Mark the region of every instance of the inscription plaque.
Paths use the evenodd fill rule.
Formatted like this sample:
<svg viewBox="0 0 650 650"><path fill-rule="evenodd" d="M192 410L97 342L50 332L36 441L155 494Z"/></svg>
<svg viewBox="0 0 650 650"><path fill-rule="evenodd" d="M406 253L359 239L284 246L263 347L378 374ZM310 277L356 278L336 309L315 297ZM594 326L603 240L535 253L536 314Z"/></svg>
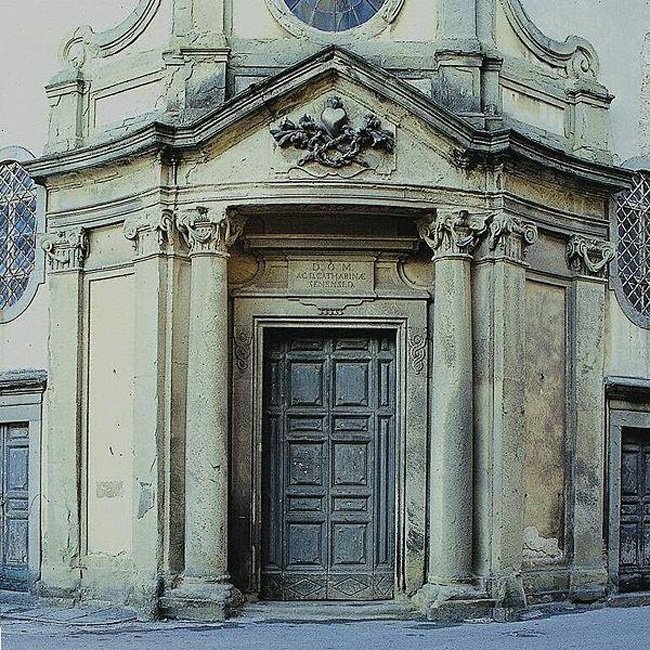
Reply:
<svg viewBox="0 0 650 650"><path fill-rule="evenodd" d="M336 295L355 295L372 293L374 289L374 262L370 260L332 259L289 260L289 279L288 286L290 291L303 294Z"/></svg>

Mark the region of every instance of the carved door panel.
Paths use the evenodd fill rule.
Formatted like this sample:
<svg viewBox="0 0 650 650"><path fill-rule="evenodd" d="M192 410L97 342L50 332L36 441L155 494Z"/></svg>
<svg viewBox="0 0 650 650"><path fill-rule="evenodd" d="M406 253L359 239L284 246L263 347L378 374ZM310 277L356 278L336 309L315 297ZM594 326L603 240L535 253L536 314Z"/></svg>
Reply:
<svg viewBox="0 0 650 650"><path fill-rule="evenodd" d="M29 506L28 483L29 431L27 425L2 425L0 429L0 441L2 457L2 463L0 471L2 488L0 513L1 519L1 545L0 588L16 590L27 589L28 581L28 510Z"/></svg>
<svg viewBox="0 0 650 650"><path fill-rule="evenodd" d="M394 579L395 355L392 336L342 332L338 333L281 331L266 340L263 479L264 489L262 580L262 597L283 600L354 599L364 600L393 598Z"/></svg>
<svg viewBox="0 0 650 650"><path fill-rule="evenodd" d="M619 570L619 589L625 592L650 590L650 429L623 429L621 485L620 561Z"/></svg>

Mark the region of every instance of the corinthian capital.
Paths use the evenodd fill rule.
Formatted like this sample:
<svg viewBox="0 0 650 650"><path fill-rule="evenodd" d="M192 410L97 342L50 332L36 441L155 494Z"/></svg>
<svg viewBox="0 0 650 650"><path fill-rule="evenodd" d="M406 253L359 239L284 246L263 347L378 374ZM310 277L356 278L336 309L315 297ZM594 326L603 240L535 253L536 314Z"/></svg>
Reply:
<svg viewBox="0 0 650 650"><path fill-rule="evenodd" d="M420 220L417 225L420 236L434 252L434 259L439 257L448 256L471 255L487 230L488 221L490 217L489 213L478 213L472 214L464 210L438 210L434 216Z"/></svg>
<svg viewBox="0 0 650 650"><path fill-rule="evenodd" d="M124 236L132 242L138 258L150 255L156 255L162 252L167 244L171 242L175 224L175 217L171 210L163 209L148 212L125 222L124 227Z"/></svg>
<svg viewBox="0 0 650 650"><path fill-rule="evenodd" d="M71 229L49 233L43 236L40 241L41 248L45 251L52 272L75 271L81 270L89 251L88 233L85 228L80 227Z"/></svg>
<svg viewBox="0 0 650 650"><path fill-rule="evenodd" d="M538 239L538 230L535 224L524 221L516 217L500 212L494 214L490 220L489 235L489 249L504 257L519 262L524 261L529 247L536 243Z"/></svg>
<svg viewBox="0 0 650 650"><path fill-rule="evenodd" d="M190 249L191 253L210 253L228 257L228 251L242 233L247 219L235 211L212 211L204 207L198 207L195 209L182 213L178 219L178 227L180 232Z"/></svg>
<svg viewBox="0 0 650 650"><path fill-rule="evenodd" d="M615 256L615 246L610 242L594 238L587 238L580 235L573 235L569 240L567 247L567 259L570 268L577 273L583 275L589 275L595 277L604 277L607 273L608 267Z"/></svg>

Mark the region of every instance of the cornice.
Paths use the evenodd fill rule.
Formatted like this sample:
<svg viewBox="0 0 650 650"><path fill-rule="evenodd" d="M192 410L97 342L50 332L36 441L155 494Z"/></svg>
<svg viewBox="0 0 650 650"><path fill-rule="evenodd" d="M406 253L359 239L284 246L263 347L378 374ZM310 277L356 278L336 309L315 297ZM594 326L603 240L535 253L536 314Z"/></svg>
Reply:
<svg viewBox="0 0 650 650"><path fill-rule="evenodd" d="M608 165L588 161L563 151L535 141L511 128L494 131L479 130L433 101L410 85L384 70L336 46L331 46L297 64L289 67L278 74L250 87L207 115L188 125L178 126L155 121L125 136L89 147L40 158L25 165L29 173L41 183L49 177L110 164L133 156L166 148L182 151L200 147L208 141L223 135L226 131L252 115L268 111L269 104L288 96L315 82L331 79L342 79L365 88L379 97L397 104L447 139L459 153L459 160L486 164L508 157L522 157L543 166L613 190L627 188L631 179L631 172Z"/></svg>

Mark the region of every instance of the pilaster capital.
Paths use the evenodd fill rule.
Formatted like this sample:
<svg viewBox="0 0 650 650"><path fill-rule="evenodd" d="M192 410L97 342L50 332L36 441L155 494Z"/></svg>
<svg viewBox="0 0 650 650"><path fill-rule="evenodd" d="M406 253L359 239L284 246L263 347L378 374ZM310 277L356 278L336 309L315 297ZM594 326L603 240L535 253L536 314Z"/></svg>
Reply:
<svg viewBox="0 0 650 650"><path fill-rule="evenodd" d="M79 227L45 234L41 237L40 244L46 255L52 273L67 272L77 272L81 270L89 253L89 241L87 229Z"/></svg>
<svg viewBox="0 0 650 650"><path fill-rule="evenodd" d="M196 207L198 208L181 213L177 220L179 230L190 250L190 255L209 254L225 257L229 256L229 250L243 232L247 218L233 210L211 210L205 207Z"/></svg>
<svg viewBox="0 0 650 650"><path fill-rule="evenodd" d="M535 224L502 212L496 212L490 218L488 243L490 251L502 258L517 262L524 262L529 248L538 241L538 230Z"/></svg>
<svg viewBox="0 0 650 650"><path fill-rule="evenodd" d="M598 278L602 278L607 276L609 265L613 260L615 256L615 247L611 242L595 238L590 238L575 234L571 236L567 244L567 261L570 269L580 275Z"/></svg>
<svg viewBox="0 0 650 650"><path fill-rule="evenodd" d="M176 227L174 212L168 209L156 209L126 221L124 225L124 236L133 243L136 258L142 258L159 255L164 252L172 240L174 231Z"/></svg>
<svg viewBox="0 0 650 650"><path fill-rule="evenodd" d="M488 228L489 213L470 213L466 210L437 210L434 216L422 218L417 224L419 235L434 252L434 260L446 257L470 257Z"/></svg>

